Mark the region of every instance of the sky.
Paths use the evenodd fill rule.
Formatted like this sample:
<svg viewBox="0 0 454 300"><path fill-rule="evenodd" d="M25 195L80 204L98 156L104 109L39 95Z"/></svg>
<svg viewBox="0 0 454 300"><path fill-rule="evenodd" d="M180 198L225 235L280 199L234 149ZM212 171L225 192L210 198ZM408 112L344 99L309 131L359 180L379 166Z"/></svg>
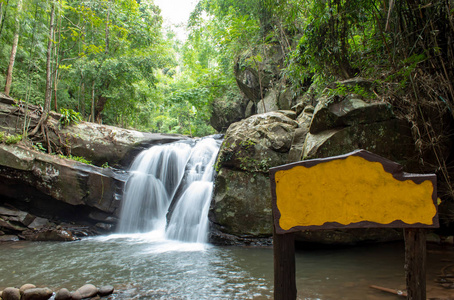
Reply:
<svg viewBox="0 0 454 300"><path fill-rule="evenodd" d="M185 26L179 26L181 27L175 28L174 26L183 24L186 25L187 22L191 13L195 7L199 0L154 0L154 3L160 7L164 21L164 25L170 25L176 33L178 38L181 40L185 38L186 35Z"/></svg>

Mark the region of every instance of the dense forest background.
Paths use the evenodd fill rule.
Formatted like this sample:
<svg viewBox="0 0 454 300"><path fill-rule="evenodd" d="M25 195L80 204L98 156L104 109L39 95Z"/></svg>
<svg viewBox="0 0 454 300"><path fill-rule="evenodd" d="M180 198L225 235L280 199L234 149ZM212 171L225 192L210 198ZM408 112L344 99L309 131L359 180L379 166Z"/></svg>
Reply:
<svg viewBox="0 0 454 300"><path fill-rule="evenodd" d="M258 70L258 76L267 74L263 62L272 59L270 48L278 46L285 60L278 67L279 74L276 79L285 83L295 98L304 94L310 89L311 93L321 92L329 83L354 77L367 78L376 83L373 98L393 103L401 115L413 124L419 151L441 151L444 140L453 138L447 128L440 128L446 118L452 119L454 92L453 88L454 68L453 40L454 34L454 5L452 0L365 1L361 0L249 0L201 0L191 15L187 29L189 33L187 40L179 41L171 30L163 27L159 8L150 0L46 0L0 0L0 86L5 88L5 93L24 102L41 105L46 109L67 113L77 112L85 120L155 132L167 132L201 136L216 132L209 123L213 103L221 97L233 101L241 96L235 78L234 67L249 65ZM252 53L239 62L239 57L246 52ZM434 163L443 167L443 161Z"/></svg>

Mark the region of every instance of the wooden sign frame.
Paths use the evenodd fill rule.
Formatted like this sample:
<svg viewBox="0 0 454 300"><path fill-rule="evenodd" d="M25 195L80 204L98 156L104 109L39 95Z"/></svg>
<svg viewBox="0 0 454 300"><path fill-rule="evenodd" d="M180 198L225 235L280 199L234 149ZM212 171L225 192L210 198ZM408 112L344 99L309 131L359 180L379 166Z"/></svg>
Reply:
<svg viewBox="0 0 454 300"><path fill-rule="evenodd" d="M274 245L275 299L296 300L295 263L294 233L303 230L318 230L338 228L404 228L405 246L405 267L407 287L407 299L426 300L425 272L426 256L425 235L424 228L439 228L437 201L436 174L414 174L404 173L401 165L365 150L357 150L347 154L326 158L303 161L277 167L270 169L270 175L274 224L274 230L273 241ZM394 219L390 222L378 222L367 219L352 218L351 222L339 222L330 215L326 220L322 218L318 224L313 225L309 216L307 223L305 217L298 219L298 214L301 210L301 206L293 211L290 204L302 205L303 208L310 204L301 202L307 201L296 195L300 192L298 183L305 178L297 178L293 175L310 173L311 168L327 163L332 164L338 162L342 165L349 165L358 163L360 168L367 168L375 163L379 163L383 169L374 164L374 168L383 173L388 181L409 184L411 189L420 187L424 182L424 205L430 205L432 214L425 216L416 216L417 222L408 222L398 219ZM357 185L353 182L347 193L341 200L348 202L348 195ZM343 204L333 210L343 210ZM424 215L424 208L419 210ZM305 196L310 197L312 191ZM402 215L407 212L404 208ZM408 215L413 214L409 209ZM384 189L389 185L384 184ZM431 204L427 198L431 198ZM400 211L395 215L400 215Z"/></svg>

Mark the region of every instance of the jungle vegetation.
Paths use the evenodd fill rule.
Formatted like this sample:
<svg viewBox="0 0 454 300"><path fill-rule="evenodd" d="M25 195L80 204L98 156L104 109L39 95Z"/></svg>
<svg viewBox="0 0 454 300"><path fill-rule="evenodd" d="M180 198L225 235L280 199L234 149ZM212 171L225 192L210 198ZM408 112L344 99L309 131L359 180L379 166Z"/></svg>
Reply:
<svg viewBox="0 0 454 300"><path fill-rule="evenodd" d="M444 128L437 128L440 118L453 117L454 83L454 2L450 0L366 0L201 0L192 13L187 29L189 33L187 40L179 41L173 32L163 27L159 8L150 0L0 0L0 85L6 94L25 102L43 106L44 114L48 111L74 110L85 120L155 132L179 133L198 136L216 132L209 124L211 102L222 95L238 95L233 69L236 60L243 51L255 50L252 64L266 59L266 45L278 45L284 54L285 62L280 68L280 78L288 82L295 96L304 94L310 84L321 90L330 82L359 76L377 82L376 97L394 104L404 118L412 122L420 151L442 151L439 141L448 137Z"/></svg>

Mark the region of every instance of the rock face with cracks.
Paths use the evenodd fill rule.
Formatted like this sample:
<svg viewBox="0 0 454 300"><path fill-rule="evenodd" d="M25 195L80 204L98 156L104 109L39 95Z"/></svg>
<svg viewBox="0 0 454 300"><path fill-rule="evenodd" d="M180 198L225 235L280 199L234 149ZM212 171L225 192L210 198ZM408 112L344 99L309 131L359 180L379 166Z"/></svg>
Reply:
<svg viewBox="0 0 454 300"><path fill-rule="evenodd" d="M413 171L416 165L413 139L409 124L395 117L392 108L388 103L370 100L355 94L338 96L326 93L317 99L315 107L306 102L297 106L297 112L279 111L254 116L231 125L227 131L217 162L218 175L216 179L214 196L210 211L210 218L213 230L212 239L218 241L217 236L228 236L231 240L238 241L272 236L272 218L270 185L268 168L300 160L333 156L347 153L357 149L364 149L402 164L406 171ZM353 244L361 242L389 241L401 238L400 231L386 230L342 230L319 232L305 232L298 234L297 240L325 244Z"/></svg>

